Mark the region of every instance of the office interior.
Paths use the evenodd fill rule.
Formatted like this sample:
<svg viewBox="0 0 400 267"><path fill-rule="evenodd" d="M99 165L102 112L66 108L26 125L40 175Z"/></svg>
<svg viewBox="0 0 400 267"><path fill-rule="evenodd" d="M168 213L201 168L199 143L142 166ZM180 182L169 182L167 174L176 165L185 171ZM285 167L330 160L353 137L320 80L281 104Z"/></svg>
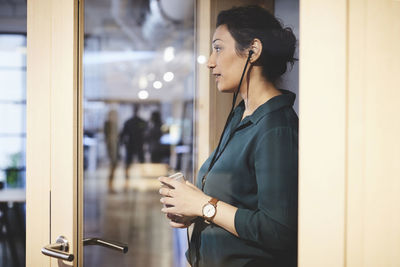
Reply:
<svg viewBox="0 0 400 267"><path fill-rule="evenodd" d="M132 249L122 257L117 253L98 247L89 248L84 251L84 264L88 266L109 266L113 263L122 266L187 266L184 255L187 245L185 230L170 229L160 211L157 176L181 172L192 182L195 176L194 163L195 158L194 143L194 109L196 93L195 82L197 68L206 68L207 55L196 54L195 21L196 6L194 1L92 1L85 1L83 71L84 133L83 137L84 193L84 236L98 236L127 243ZM26 133L26 22L26 1L2 1L1 6L2 71L3 89L1 94L3 114L7 114L2 123L2 183L5 188L25 189ZM7 233L2 241L2 265L25 266L25 236L20 230L25 227L25 203L8 202L7 226L2 230ZM145 124L140 141L144 151L133 153L126 150L122 140L124 125L133 115L141 119ZM298 2L285 1L275 6L275 12L291 20L291 25L298 29ZM285 83L291 82L292 90L298 91L298 65L286 78ZM152 122L152 114L160 114L159 123ZM131 153L132 161L127 172L126 158ZM19 228L12 227L13 221L18 222ZM110 147L117 152L110 156ZM159 144L155 144L154 138L159 139ZM155 135L155 127L159 128Z"/></svg>
<svg viewBox="0 0 400 267"><path fill-rule="evenodd" d="M215 86L203 77L209 74L206 65L210 44L203 42L214 27L216 13L231 6L252 3L263 5L294 30L300 44L301 35L299 14L314 14L312 6L321 13L318 3L311 1L300 3L296 0L256 1L144 0L87 0L79 2L84 4L82 67L82 127L80 148L82 155L76 159L82 167L83 220L82 237L97 237L124 243L130 248L126 254L99 246L83 246L83 266L187 266L184 254L187 247L186 230L171 229L160 210L157 177L182 172L189 181L195 181L197 171L206 154L214 147L221 126L215 126L224 120L228 110L229 97L210 94L221 106L209 106L212 123L205 139L202 125L204 121L202 91L205 85L215 91ZM330 266L379 266L373 264L384 258L382 266L398 266L400 258L391 252L400 246L399 230L392 230L399 217L376 207L391 226L392 239L387 232L369 239L367 233L382 226L379 221L370 221L372 215L365 210L377 196L387 195L380 204L385 204L399 200L395 195L399 187L392 162L399 160L398 145L391 134L387 139L393 146L381 151L388 144L376 142L388 136L375 130L377 125L392 133L400 133L397 121L390 125L371 119L372 110L381 110L383 106L373 105L374 89L369 89L361 104L355 100L355 81L364 80L371 62L367 61L364 76L355 76L360 68L357 63L357 48L351 46L355 41L348 42L341 54L349 60L343 64L349 71L344 74L325 66L326 72L335 76L324 80L321 75L321 87L331 82L350 89L341 93L338 106L330 105L331 113L336 108L343 119L336 128L344 133L340 143L332 142L335 158L321 159L319 173L324 173L323 166L333 174L346 177L332 184L324 179L326 185L304 178L302 197L314 194L313 190L320 189L326 196L333 195L326 206L332 208L335 217L312 233L311 210L321 208L309 199L300 199L300 205L304 204L304 217L300 218L300 233L299 266L319 266L324 257L311 257L319 233L327 229L335 229L325 236L333 248L327 258ZM27 119L27 0L0 0L0 7L0 225L0 266L34 266L27 255L26 230L26 213L27 157L26 153ZM309 121L322 122L309 111L309 106L314 104L313 100L299 102L302 96L311 98L305 87L312 84L306 74L299 82L299 69L309 72L311 63L301 63L302 56L307 57L310 52L306 50L302 53L296 51L299 60L280 82L279 87L297 93L295 108L304 126L309 126ZM365 15L363 27L373 31L380 27L373 25L383 17L374 16L373 5L349 0L342 3L326 3L326 10L333 10L332 19L348 16L349 25L343 38L354 36L368 40L357 27L359 13ZM134 116L140 119L142 151L127 151L123 142L124 125ZM389 90L396 81L397 64L393 63L388 71L391 81L379 103L399 98L399 94ZM307 165L319 151L303 153L304 163L300 175L318 176ZM400 9L398 1L393 0L377 6L383 11ZM373 252L375 245L383 243L393 244L387 255L382 248ZM380 153L383 163L374 167L372 152ZM387 171L387 180L379 181L379 172L384 167ZM394 28L399 30L399 20L388 15ZM361 123L367 134L351 126ZM210 21L203 22L201 15L209 14ZM303 15L303 27L312 28ZM399 57L398 52L393 52L393 59L386 59L392 62ZM337 41L321 39L334 47ZM381 37L384 41L389 34L385 30ZM361 184L364 191L357 191L356 184ZM202 33L205 24L209 28L206 34ZM384 111L380 115L391 114L392 110ZM351 157L358 157L357 162L355 166ZM325 67L317 67L322 74ZM319 136L313 139L319 145ZM320 97L316 89L313 96ZM397 37L392 43L400 43ZM336 168L325 167L325 163Z"/></svg>

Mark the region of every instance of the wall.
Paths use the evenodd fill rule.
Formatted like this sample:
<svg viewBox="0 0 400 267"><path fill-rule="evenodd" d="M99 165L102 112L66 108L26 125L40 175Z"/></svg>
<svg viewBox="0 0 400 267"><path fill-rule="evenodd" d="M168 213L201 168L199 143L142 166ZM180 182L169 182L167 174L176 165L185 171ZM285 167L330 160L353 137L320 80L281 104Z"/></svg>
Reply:
<svg viewBox="0 0 400 267"><path fill-rule="evenodd" d="M336 0L323 1L310 0L301 2L300 9L301 40L300 55L302 59L300 63L300 134L299 177L299 266L311 267L316 266L400 266L400 214L398 206L400 202L400 139L400 121L397 114L400 103L400 63L400 16L400 1Z"/></svg>

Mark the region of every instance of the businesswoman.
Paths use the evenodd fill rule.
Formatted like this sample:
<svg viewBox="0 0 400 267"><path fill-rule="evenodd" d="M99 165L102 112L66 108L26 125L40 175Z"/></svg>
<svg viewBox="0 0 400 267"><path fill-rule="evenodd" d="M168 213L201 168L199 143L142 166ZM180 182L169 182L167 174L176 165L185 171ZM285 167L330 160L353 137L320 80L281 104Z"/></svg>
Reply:
<svg viewBox="0 0 400 267"><path fill-rule="evenodd" d="M293 64L296 39L291 30L283 27L276 18L263 8L256 6L245 6L223 11L218 15L216 27L212 42L212 52L208 61L208 66L214 75L218 90L224 93L233 93L233 105L218 146L199 170L196 187L188 182L182 184L167 177L159 177L161 182L168 184L171 188L162 187L159 192L162 196L160 200L164 205L162 212L166 213L172 227L183 228L195 223L193 232L186 255L192 266L286 266L296 266L297 261L298 145L298 118L292 107L295 99L294 93L276 88L276 82L287 69L288 65ZM237 94L241 95L244 100L234 108Z"/></svg>

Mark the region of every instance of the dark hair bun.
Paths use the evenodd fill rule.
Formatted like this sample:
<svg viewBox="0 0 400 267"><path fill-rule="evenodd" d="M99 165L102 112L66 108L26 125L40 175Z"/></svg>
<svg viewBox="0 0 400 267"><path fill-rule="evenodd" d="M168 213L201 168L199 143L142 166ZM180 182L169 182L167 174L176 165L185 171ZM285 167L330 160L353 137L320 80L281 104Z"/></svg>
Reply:
<svg viewBox="0 0 400 267"><path fill-rule="evenodd" d="M262 43L263 49L259 59L256 63L263 67L263 74L266 79L272 82L276 82L276 80L286 72L288 63L293 65L296 60L294 57L297 41L292 29L288 27L283 27L279 20L266 10L258 6L250 5L252 6L235 7L231 9L220 12L217 19L217 27L221 25L226 25L229 31L236 42L236 48L238 52L242 52L250 46L254 39L259 39Z"/></svg>

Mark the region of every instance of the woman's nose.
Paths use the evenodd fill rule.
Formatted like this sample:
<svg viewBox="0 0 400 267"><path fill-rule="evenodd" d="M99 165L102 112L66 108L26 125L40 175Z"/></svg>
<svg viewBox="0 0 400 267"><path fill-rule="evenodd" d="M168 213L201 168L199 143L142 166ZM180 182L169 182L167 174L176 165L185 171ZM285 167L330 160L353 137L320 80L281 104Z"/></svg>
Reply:
<svg viewBox="0 0 400 267"><path fill-rule="evenodd" d="M210 55L209 59L208 57L207 66L210 70L211 69L215 67L215 61L213 55Z"/></svg>

